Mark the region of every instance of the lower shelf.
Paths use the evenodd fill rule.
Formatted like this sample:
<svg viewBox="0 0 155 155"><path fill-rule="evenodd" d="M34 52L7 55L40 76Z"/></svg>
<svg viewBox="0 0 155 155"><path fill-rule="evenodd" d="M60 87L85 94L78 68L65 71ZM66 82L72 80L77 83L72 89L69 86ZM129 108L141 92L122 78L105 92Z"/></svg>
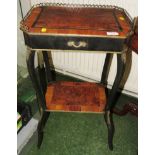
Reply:
<svg viewBox="0 0 155 155"><path fill-rule="evenodd" d="M99 84L87 82L64 82L60 81L62 82L56 82L49 85L48 85L45 97L46 97L46 104L47 110L53 111L57 111L76 112L103 112L105 108L106 102L106 98L105 91L104 87L100 86Z"/></svg>

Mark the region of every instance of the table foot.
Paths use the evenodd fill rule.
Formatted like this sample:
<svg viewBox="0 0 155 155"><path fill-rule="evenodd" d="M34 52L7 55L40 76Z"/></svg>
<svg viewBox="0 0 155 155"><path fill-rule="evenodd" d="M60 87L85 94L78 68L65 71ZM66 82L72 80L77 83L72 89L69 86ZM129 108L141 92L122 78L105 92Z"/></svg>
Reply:
<svg viewBox="0 0 155 155"><path fill-rule="evenodd" d="M38 129L37 127L38 133L38 145L37 143L38 150L40 148L43 140L43 130L48 119L50 113L48 112L43 112L43 113L40 120L38 124Z"/></svg>
<svg viewBox="0 0 155 155"><path fill-rule="evenodd" d="M105 120L108 130L108 145L110 150L113 150L113 140L114 130L114 126L111 113L109 112L111 111L106 111L104 116Z"/></svg>

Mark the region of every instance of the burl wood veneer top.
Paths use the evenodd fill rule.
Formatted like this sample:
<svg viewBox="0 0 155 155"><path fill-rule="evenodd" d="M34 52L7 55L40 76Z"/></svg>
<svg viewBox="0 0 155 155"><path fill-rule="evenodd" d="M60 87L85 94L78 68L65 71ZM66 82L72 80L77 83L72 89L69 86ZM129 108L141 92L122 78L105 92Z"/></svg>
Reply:
<svg viewBox="0 0 155 155"><path fill-rule="evenodd" d="M29 16L27 16L25 20L21 22L23 24L21 25L26 25L28 29L28 33L41 34L45 35L46 34L51 34L60 35L64 34L73 35L88 35L93 36L91 35L98 36L111 36L126 37L126 35L130 32L131 28L130 20L129 19L126 15L124 11L111 8L112 9L102 8L73 8L69 7L49 6L41 6L39 7L33 8Z"/></svg>
<svg viewBox="0 0 155 155"><path fill-rule="evenodd" d="M46 93L46 104L47 110L55 111L59 111L84 112L103 112L106 104L106 100L105 89L101 86L99 84L86 82L58 82L48 85Z"/></svg>

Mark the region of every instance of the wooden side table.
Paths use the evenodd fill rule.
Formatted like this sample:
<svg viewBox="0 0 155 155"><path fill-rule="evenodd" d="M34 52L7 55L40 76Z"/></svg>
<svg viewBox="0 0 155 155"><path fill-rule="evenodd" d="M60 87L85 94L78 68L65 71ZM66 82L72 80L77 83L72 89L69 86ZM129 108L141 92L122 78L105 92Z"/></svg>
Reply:
<svg viewBox="0 0 155 155"><path fill-rule="evenodd" d="M132 22L130 17L124 9L118 7L112 6L74 5L44 3L33 6L26 16L21 22L21 29L24 33L25 43L28 48L27 55L27 65L30 77L36 92L41 114L41 118L38 125L38 148L40 148L43 138L43 129L50 113L54 111L71 112L81 112L104 113L105 120L108 128L108 142L110 150L114 149L112 141L114 132L114 127L110 111L115 101L115 97L124 72L124 68L126 61L126 52L128 49L128 43L132 34ZM51 60L51 49L60 50L64 50L65 53L69 50L80 51L88 51L92 52L97 51L102 51L106 53L117 54L117 72L113 86L107 99L106 98L105 90L103 84L103 79L100 83L82 82L56 82L51 74L52 61ZM36 70L34 64L35 53L38 53L38 74L36 74ZM40 76L43 71L46 75L46 79ZM102 80L104 75L102 74Z"/></svg>

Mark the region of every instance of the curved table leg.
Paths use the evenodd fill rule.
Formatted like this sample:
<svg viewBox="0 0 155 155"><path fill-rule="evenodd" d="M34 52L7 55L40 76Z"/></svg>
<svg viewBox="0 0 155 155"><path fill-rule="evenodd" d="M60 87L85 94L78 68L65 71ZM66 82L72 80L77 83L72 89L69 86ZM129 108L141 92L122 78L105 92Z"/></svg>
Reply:
<svg viewBox="0 0 155 155"><path fill-rule="evenodd" d="M125 56L126 56L124 52L122 52L124 53L120 55L119 53L117 56L117 72L114 83L110 92L108 99L106 108L104 118L105 116L105 121L107 125L108 129L108 141L109 149L112 150L113 150L113 141L112 143L113 139L114 131L114 126L111 113L112 106L114 105L115 99L117 92L118 87L119 89L120 82L121 82L125 67Z"/></svg>
<svg viewBox="0 0 155 155"><path fill-rule="evenodd" d="M105 113L104 117L105 119L106 125L107 123L108 133L108 145L110 150L113 150L113 140L114 130L114 126L112 116L110 111L108 109Z"/></svg>
<svg viewBox="0 0 155 155"><path fill-rule="evenodd" d="M43 111L43 113L42 113L40 121L39 121L37 129L38 133L38 141L37 146L39 149L41 145L43 140L43 130L48 119L50 112Z"/></svg>
<svg viewBox="0 0 155 155"><path fill-rule="evenodd" d="M43 137L43 129L48 118L49 114L50 113L45 111L46 107L46 105L43 91L42 90L41 86L37 78L34 65L34 61L35 51L29 50L27 52L27 66L30 77L34 88L35 89L38 102L40 109L41 114L41 118L38 124L38 148L40 148Z"/></svg>
<svg viewBox="0 0 155 155"><path fill-rule="evenodd" d="M106 56L103 69L101 79L101 83L106 86L107 84L107 79L109 72L110 66L112 61L113 55L112 53L107 53Z"/></svg>
<svg viewBox="0 0 155 155"><path fill-rule="evenodd" d="M45 64L46 71L47 83L53 82L52 81L52 76L50 66L49 60L48 53L47 51L42 51Z"/></svg>
<svg viewBox="0 0 155 155"><path fill-rule="evenodd" d="M43 94L47 93L46 92L47 86L46 74L45 70L43 57L42 52L43 51L38 51L37 53L38 61L38 65L37 70L39 78L40 84L42 88Z"/></svg>
<svg viewBox="0 0 155 155"><path fill-rule="evenodd" d="M35 70L34 61L35 51L31 50L28 50L27 53L27 66L30 78L31 78L32 84L36 92L36 95L39 103L37 104L40 104L41 107L44 111L46 108L46 104L43 92L40 84L37 78L36 72Z"/></svg>

